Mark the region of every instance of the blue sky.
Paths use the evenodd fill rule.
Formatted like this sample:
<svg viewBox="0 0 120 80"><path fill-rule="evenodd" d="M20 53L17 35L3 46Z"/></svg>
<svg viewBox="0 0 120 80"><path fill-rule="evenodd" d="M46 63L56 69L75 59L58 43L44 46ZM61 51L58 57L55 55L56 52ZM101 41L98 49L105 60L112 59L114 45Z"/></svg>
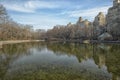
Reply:
<svg viewBox="0 0 120 80"><path fill-rule="evenodd" d="M93 21L95 16L100 12L104 12L106 15L108 8L112 6L112 0L0 0L0 3L4 5L6 8L8 12L8 13L13 20L19 23L25 24L29 24L34 26L34 29L49 29L53 28L54 25L65 25L70 22L75 23L81 15L83 18L84 19L88 19L89 21Z"/></svg>

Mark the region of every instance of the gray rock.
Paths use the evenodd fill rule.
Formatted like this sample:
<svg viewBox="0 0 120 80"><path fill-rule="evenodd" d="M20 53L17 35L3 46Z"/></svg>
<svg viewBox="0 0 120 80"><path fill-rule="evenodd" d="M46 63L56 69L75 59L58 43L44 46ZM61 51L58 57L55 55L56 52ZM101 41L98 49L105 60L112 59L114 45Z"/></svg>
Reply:
<svg viewBox="0 0 120 80"><path fill-rule="evenodd" d="M112 40L113 38L111 34L110 36L110 34L106 32L106 33L101 34L98 38L98 40L102 40L100 41L107 40Z"/></svg>

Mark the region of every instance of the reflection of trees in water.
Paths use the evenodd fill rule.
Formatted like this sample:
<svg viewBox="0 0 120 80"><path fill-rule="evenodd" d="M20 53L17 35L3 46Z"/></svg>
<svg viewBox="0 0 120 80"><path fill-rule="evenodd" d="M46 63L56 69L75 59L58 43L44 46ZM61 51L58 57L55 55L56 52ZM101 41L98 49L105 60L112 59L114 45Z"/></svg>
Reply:
<svg viewBox="0 0 120 80"><path fill-rule="evenodd" d="M111 49L109 51L106 57L106 65L108 69L108 71L112 73L113 75L113 80L120 80L120 45L113 45Z"/></svg>
<svg viewBox="0 0 120 80"><path fill-rule="evenodd" d="M103 44L105 45L101 44L99 45L97 46L99 47L94 46L94 47L93 51L94 49L93 54L94 52L93 56L95 63L101 68L105 65L106 66L108 71L111 73L112 73L113 80L120 80L120 45L114 44Z"/></svg>
<svg viewBox="0 0 120 80"><path fill-rule="evenodd" d="M53 51L55 52L53 53L60 53L58 52L62 53L66 53L68 55L75 55L78 59L80 63L82 60L86 60L87 59L92 58L92 52L93 54L92 50L92 46L89 44L84 45L86 44L77 44L73 43L69 44L71 43L66 44L68 43L64 44L58 44L54 43L56 44L51 44L47 45L48 49L52 50Z"/></svg>
<svg viewBox="0 0 120 80"><path fill-rule="evenodd" d="M9 67L9 65L11 62L13 60L18 57L20 57L18 56L22 54L20 53L26 52L26 49L24 48L29 48L24 44L18 44L20 45L16 44L12 44L8 45L3 45L3 47L0 51L0 60L1 58L0 62L1 60L0 65L0 78L3 79L5 74L6 74Z"/></svg>
<svg viewBox="0 0 120 80"><path fill-rule="evenodd" d="M92 45L88 44L72 44L74 43L70 44L59 44L55 43L57 44L51 44L47 46L47 47L55 52L55 53L60 52L65 53L69 55L75 55L78 59L80 63L83 60L90 59L88 58L93 58L95 62L98 66L100 68L102 68L106 66L109 72L111 72L113 76L113 80L119 80L120 78L119 79L120 73L120 45L114 44L96 44Z"/></svg>
<svg viewBox="0 0 120 80"><path fill-rule="evenodd" d="M107 45L108 46L104 45L100 45L102 44L98 45L86 44L73 44L75 43L67 44L59 44L55 43L57 44L52 44L47 46L47 47L56 53L61 52L61 53L65 53L69 55L74 55L78 58L79 62L83 62L81 61L86 60L92 58L93 58L96 64L100 67L104 66L105 64L105 58L106 60L105 55L107 54L107 50L108 52L110 48L109 49L107 48L111 46Z"/></svg>
<svg viewBox="0 0 120 80"><path fill-rule="evenodd" d="M21 56L28 55L32 54L30 50L31 48L36 47L39 49L42 48L37 44L39 43L22 43L18 44L13 44L3 45L3 46L0 50L0 80L5 80L3 79L8 70L10 64L14 61L19 57Z"/></svg>
<svg viewBox="0 0 120 80"><path fill-rule="evenodd" d="M40 51L44 48L46 48L46 44L48 49L53 51L54 53L58 55L65 54L70 55L68 56L74 55L78 58L79 62L81 62L88 59L93 58L95 62L98 66L99 68L103 68L103 66L106 66L109 72L111 72L113 76L113 80L119 80L120 72L120 54L120 45L112 44L94 44L95 45L89 44L85 44L69 43L64 43L66 44L60 43L47 43L49 44L41 43L27 43L23 44L23 43L21 44L16 44L4 45L2 49L0 49L0 79L2 79L3 80L8 70L10 63L15 60L19 57L23 55L28 55L32 54L32 51L30 51L34 48ZM26 78L28 78L30 77L30 79L37 77L41 77L41 79L43 78L42 76L46 77L44 75L49 76L48 79L52 79L56 77L57 80L58 76L59 76L61 80L63 76L65 78L66 76L66 80L69 80L67 79L72 76L74 77L70 79L73 80L75 76L81 77L79 78L83 79L88 80L85 78L81 78L83 76L83 77L85 77L84 75L80 76L75 74L76 75L71 75L70 73L65 73L66 75L62 74L64 73L56 74L57 72L55 74L51 74L51 76L47 73L40 71L37 72L39 73L36 73L37 71L34 73L26 74ZM19 77L22 77L22 73L21 76ZM58 70L57 68L56 72ZM47 80L47 77L46 78L46 80ZM31 77L29 76L31 75ZM40 74L41 76L39 76ZM24 77L24 74L23 75Z"/></svg>
<svg viewBox="0 0 120 80"><path fill-rule="evenodd" d="M93 50L95 51L93 51L94 53L93 57L96 64L101 68L105 65L106 66L108 71L111 73L112 73L113 79L114 80L119 80L120 78L117 77L120 77L120 66L119 68L120 64L120 45L114 44L104 44L106 45L101 44L100 45L99 44L97 48L95 45Z"/></svg>

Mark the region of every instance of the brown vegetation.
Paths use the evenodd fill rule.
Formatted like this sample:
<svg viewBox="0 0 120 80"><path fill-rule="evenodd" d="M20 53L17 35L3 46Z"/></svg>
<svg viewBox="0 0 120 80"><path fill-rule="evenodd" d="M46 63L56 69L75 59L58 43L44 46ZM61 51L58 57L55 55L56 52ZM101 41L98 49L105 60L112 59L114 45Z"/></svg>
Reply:
<svg viewBox="0 0 120 80"><path fill-rule="evenodd" d="M12 20L8 15L5 8L4 9L3 5L0 5L0 40L27 40L36 39L40 39L40 35L41 37L44 32L45 31L40 30L35 30L37 31L33 30L33 26L29 25L26 25L20 24Z"/></svg>

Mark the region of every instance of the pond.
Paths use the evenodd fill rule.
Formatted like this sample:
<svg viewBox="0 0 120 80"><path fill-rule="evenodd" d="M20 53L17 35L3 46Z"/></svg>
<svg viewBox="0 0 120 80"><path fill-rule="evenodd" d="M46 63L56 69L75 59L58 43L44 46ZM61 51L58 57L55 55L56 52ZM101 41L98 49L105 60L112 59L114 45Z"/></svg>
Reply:
<svg viewBox="0 0 120 80"><path fill-rule="evenodd" d="M120 80L120 44L89 44L69 43L57 43L51 42L47 43L43 42L33 42L31 43L25 43L13 44L3 45L1 49L0 47L0 80Z"/></svg>

